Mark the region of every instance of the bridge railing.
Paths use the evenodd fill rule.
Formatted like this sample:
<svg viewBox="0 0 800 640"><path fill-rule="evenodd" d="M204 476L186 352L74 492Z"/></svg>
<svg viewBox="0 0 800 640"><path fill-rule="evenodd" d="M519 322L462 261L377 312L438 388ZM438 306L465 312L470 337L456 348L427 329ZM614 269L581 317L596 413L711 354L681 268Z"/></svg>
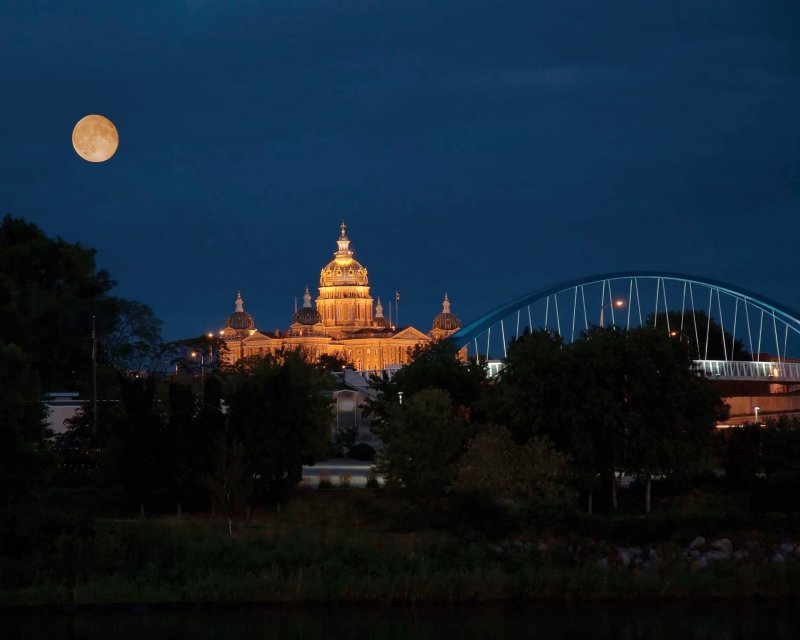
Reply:
<svg viewBox="0 0 800 640"><path fill-rule="evenodd" d="M711 378L737 380L759 380L779 382L800 382L800 363L775 362L708 360L694 360L697 368Z"/></svg>
<svg viewBox="0 0 800 640"><path fill-rule="evenodd" d="M694 360L695 365L698 371L704 373L707 377L719 380L759 380L782 383L800 382L800 363L757 361ZM494 378L502 369L505 363L501 360L491 360L487 363L489 376Z"/></svg>

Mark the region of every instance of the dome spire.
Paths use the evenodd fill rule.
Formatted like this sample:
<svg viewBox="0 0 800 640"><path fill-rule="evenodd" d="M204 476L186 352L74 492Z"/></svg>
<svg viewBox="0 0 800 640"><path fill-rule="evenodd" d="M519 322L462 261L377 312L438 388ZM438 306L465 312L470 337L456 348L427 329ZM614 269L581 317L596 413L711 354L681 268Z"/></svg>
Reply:
<svg viewBox="0 0 800 640"><path fill-rule="evenodd" d="M242 312L244 311L243 306L243 301L240 290L237 293L237 297L235 301L235 312Z"/></svg>
<svg viewBox="0 0 800 640"><path fill-rule="evenodd" d="M343 220L340 226L341 231L340 236L337 241L338 249L334 254L334 255L338 262L345 262L351 260L354 252L349 247L350 241L346 234L346 225Z"/></svg>
<svg viewBox="0 0 800 640"><path fill-rule="evenodd" d="M305 291L305 292L303 296L303 308L311 308L311 296L309 290L309 288L306 284Z"/></svg>
<svg viewBox="0 0 800 640"><path fill-rule="evenodd" d="M377 318L383 318L383 308L380 297L377 300L375 316Z"/></svg>
<svg viewBox="0 0 800 640"><path fill-rule="evenodd" d="M450 308L450 304L447 293L445 293L442 312L446 314L451 313Z"/></svg>

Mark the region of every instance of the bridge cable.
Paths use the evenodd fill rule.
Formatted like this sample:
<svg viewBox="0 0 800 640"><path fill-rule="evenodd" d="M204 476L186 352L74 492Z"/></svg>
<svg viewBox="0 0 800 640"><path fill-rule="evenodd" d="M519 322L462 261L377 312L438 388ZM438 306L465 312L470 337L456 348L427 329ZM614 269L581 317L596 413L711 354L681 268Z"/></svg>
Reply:
<svg viewBox="0 0 800 640"><path fill-rule="evenodd" d="M776 344L776 348L779 364L781 361L781 355L779 342L778 337L776 319L776 317L773 309L772 314L774 331Z"/></svg>
<svg viewBox="0 0 800 640"><path fill-rule="evenodd" d="M659 303L659 297L661 280L662 279L658 278L656 279L657 285L655 296L655 302L654 321L653 328L655 329L657 326L658 309Z"/></svg>
<svg viewBox="0 0 800 640"><path fill-rule="evenodd" d="M749 349L751 356L752 361L753 347L753 342L752 338L751 327L749 318L748 303L747 299L744 300L745 310L745 315L748 335L749 343Z"/></svg>
<svg viewBox="0 0 800 640"><path fill-rule="evenodd" d="M736 330L738 315L738 307L739 299L738 296L735 300L734 318L731 339L731 360L735 360L735 340Z"/></svg>
<svg viewBox="0 0 800 640"><path fill-rule="evenodd" d="M727 354L727 348L724 335L725 335L724 324L723 316L721 308L721 302L719 290L717 287L716 292L717 294L718 308L720 316L721 338L723 346L723 350L724 358L727 362L728 359Z"/></svg>
<svg viewBox="0 0 800 640"><path fill-rule="evenodd" d="M633 284L633 279L630 280L629 287L628 304L626 324L626 330L630 330L630 323L632 302Z"/></svg>
<svg viewBox="0 0 800 640"><path fill-rule="evenodd" d="M641 300L638 284L638 278L634 278L636 292L639 323L641 327L643 323L641 304Z"/></svg>
<svg viewBox="0 0 800 640"><path fill-rule="evenodd" d="M680 331L683 335L684 323L685 308L686 300L686 295L687 283L684 279L683 285L682 300L681 314L680 327Z"/></svg>
<svg viewBox="0 0 800 640"><path fill-rule="evenodd" d="M578 288L577 285L574 289L573 310L572 319L571 342L574 342L577 305L577 298Z"/></svg>
<svg viewBox="0 0 800 640"><path fill-rule="evenodd" d="M529 322L529 329L531 333L534 330L533 325L531 310L531 304L527 305L527 309Z"/></svg>
<svg viewBox="0 0 800 640"><path fill-rule="evenodd" d="M713 288L709 288L709 302L707 316L707 322L704 355L704 359L708 359L708 347L710 335L710 330L711 314L713 294Z"/></svg>
<svg viewBox="0 0 800 640"><path fill-rule="evenodd" d="M554 300L555 312L556 316L557 328L557 332L560 337L562 335L560 323L560 316L558 306L558 295L556 292L553 296Z"/></svg>
<svg viewBox="0 0 800 640"><path fill-rule="evenodd" d="M589 329L587 310L584 287L583 285L580 285L582 302L584 318L584 329L587 333Z"/></svg>

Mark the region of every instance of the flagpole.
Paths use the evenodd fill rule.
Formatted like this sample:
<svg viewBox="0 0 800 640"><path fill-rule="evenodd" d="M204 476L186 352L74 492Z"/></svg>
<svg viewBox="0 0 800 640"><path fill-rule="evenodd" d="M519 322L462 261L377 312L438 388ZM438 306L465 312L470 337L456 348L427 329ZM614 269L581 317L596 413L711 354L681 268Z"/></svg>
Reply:
<svg viewBox="0 0 800 640"><path fill-rule="evenodd" d="M93 374L92 389L93 411L93 430L96 434L97 428L97 373L96 350L96 318L93 314L92 319L92 366Z"/></svg>

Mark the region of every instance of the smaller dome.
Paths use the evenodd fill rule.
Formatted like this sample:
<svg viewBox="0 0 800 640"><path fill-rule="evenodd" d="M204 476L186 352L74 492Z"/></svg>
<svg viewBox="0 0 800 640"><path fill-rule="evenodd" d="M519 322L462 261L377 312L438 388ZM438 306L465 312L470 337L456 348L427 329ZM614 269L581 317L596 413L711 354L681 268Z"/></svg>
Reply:
<svg viewBox="0 0 800 640"><path fill-rule="evenodd" d="M454 331L460 328L460 321L450 310L450 303L447 294L445 294L442 312L436 316L433 321L433 329L447 331Z"/></svg>
<svg viewBox="0 0 800 640"><path fill-rule="evenodd" d="M243 309L243 300L239 291L235 303L235 311L228 316L225 327L239 331L247 330L255 328L255 325L253 317Z"/></svg>
<svg viewBox="0 0 800 640"><path fill-rule="evenodd" d="M304 301L303 307L294 313L293 322L304 325L314 325L321 322L321 318L319 314L311 305L311 295L307 286L303 297Z"/></svg>
<svg viewBox="0 0 800 640"><path fill-rule="evenodd" d="M383 329L390 328L390 323L388 319L383 316L383 308L380 297L378 297L375 313L375 316L373 320L373 324L377 327Z"/></svg>

